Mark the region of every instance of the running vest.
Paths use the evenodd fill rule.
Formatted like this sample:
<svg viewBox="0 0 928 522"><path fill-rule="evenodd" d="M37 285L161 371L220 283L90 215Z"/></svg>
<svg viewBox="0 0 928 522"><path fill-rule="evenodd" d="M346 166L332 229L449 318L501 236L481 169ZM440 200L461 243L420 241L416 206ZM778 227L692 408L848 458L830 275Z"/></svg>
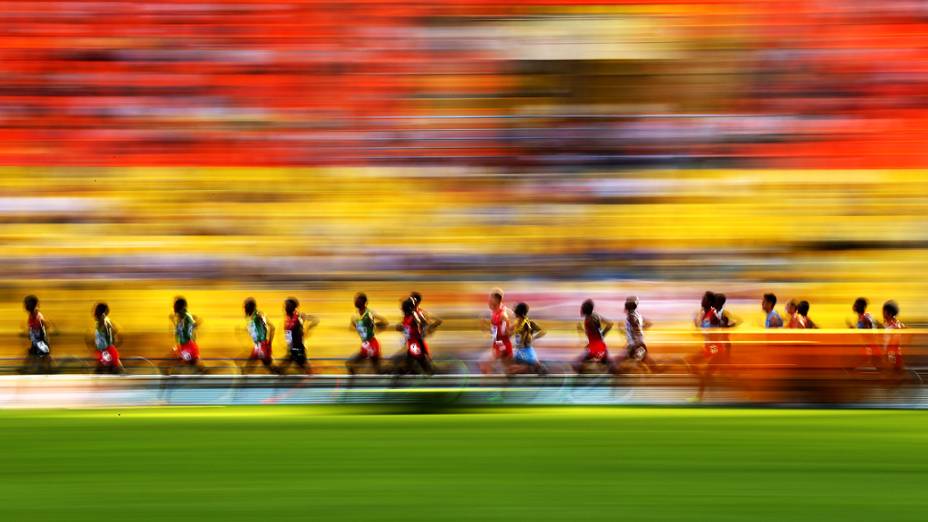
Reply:
<svg viewBox="0 0 928 522"><path fill-rule="evenodd" d="M247 319L247 329L254 343L258 343L266 341L268 336L268 327L265 318L260 312L256 311L252 316Z"/></svg>
<svg viewBox="0 0 928 522"><path fill-rule="evenodd" d="M303 342L303 320L301 315L298 311L285 319L285 328L284 332L287 345L289 349L297 351L305 349Z"/></svg>
<svg viewBox="0 0 928 522"><path fill-rule="evenodd" d="M603 342L602 325L601 317L594 313L584 319L584 327L585 333L590 343L597 342Z"/></svg>
<svg viewBox="0 0 928 522"><path fill-rule="evenodd" d="M519 325L515 327L513 334L516 349L530 348L533 343L533 333L537 330L537 326L533 321L526 317Z"/></svg>
<svg viewBox="0 0 928 522"><path fill-rule="evenodd" d="M182 318L176 322L175 329L175 337L178 345L182 345L190 342L195 339L195 332L194 334L195 322L193 316L189 312L185 312Z"/></svg>
<svg viewBox="0 0 928 522"><path fill-rule="evenodd" d="M639 312L635 311L628 314L625 321L625 326L626 338L628 346L635 346L640 344L644 344L643 333L643 319Z"/></svg>
<svg viewBox="0 0 928 522"><path fill-rule="evenodd" d="M364 313L359 316L355 316L354 323L359 336L362 342L370 341L375 335L375 326L373 314L369 309L365 309Z"/></svg>
<svg viewBox="0 0 928 522"><path fill-rule="evenodd" d="M102 325L98 322L95 329L95 345L97 350L103 351L110 347L115 345L115 341L112 324L109 318L105 318Z"/></svg>
<svg viewBox="0 0 928 522"><path fill-rule="evenodd" d="M782 319L776 310L771 310L771 312L767 314L764 324L765 328L772 328L771 322L774 317L779 319L779 323L782 327L783 323Z"/></svg>

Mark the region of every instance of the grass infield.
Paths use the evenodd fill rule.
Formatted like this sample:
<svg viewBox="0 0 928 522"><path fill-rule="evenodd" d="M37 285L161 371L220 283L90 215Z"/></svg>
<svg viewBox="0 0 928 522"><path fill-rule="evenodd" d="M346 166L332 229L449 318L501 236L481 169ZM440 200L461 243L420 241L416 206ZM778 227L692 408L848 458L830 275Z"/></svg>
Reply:
<svg viewBox="0 0 928 522"><path fill-rule="evenodd" d="M890 411L615 408L487 408L440 414L415 415L369 407L270 407L166 408L108 410L0 411L0 520L249 520L533 520L698 520L702 521L865 520L925 520L928 515L928 411Z"/></svg>

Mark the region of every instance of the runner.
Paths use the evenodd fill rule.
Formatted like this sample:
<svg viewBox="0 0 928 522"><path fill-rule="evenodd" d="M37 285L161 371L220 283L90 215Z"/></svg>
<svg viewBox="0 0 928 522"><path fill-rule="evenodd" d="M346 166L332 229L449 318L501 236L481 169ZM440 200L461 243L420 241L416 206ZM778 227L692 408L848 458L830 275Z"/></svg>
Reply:
<svg viewBox="0 0 928 522"><path fill-rule="evenodd" d="M487 374L492 373L495 362L499 362L504 372L508 373L513 360L513 349L511 339L511 325L513 321L513 312L503 304L503 291L498 288L494 288L489 295L488 304L491 314L489 322L489 328L491 344L490 349L480 360L480 366L482 373Z"/></svg>
<svg viewBox="0 0 928 522"><path fill-rule="evenodd" d="M319 320L313 316L302 313L299 309L299 302L294 296L286 299L284 304L285 316L284 331L288 354L284 361L278 366L278 374L285 374L291 365L296 364L307 376L313 372L307 356L307 352L304 341L309 332L319 324Z"/></svg>
<svg viewBox="0 0 928 522"><path fill-rule="evenodd" d="M354 305L357 311L351 321L350 328L359 334L361 341L360 352L346 362L347 369L351 375L355 375L359 367L366 361L370 361L375 373L382 373L381 362L381 349L379 341L375 337L376 332L385 329L388 325L388 321L367 307L368 299L365 293L359 293L355 296Z"/></svg>
<svg viewBox="0 0 928 522"><path fill-rule="evenodd" d="M256 362L260 361L269 372L276 374L279 370L273 365L272 344L275 332L275 326L269 322L266 316L258 310L255 299L249 297L244 302L243 307L246 320L246 328L253 346L251 351L242 369L243 374L251 373Z"/></svg>
<svg viewBox="0 0 928 522"><path fill-rule="evenodd" d="M95 348L97 364L95 369L95 373L123 373L124 369L116 346L120 344L120 337L117 329L109 318L109 307L105 302L96 303L93 314L95 320L93 342Z"/></svg>
<svg viewBox="0 0 928 522"><path fill-rule="evenodd" d="M762 309L765 313L764 328L770 329L771 328L783 328L783 319L775 309L775 307L777 300L776 295L772 293L767 293L763 295L762 304Z"/></svg>
<svg viewBox="0 0 928 522"><path fill-rule="evenodd" d="M581 306L582 321L578 324L578 328L586 335L587 343L582 354L573 362L573 368L580 375L588 363L592 363L605 365L609 373L616 373L616 365L609 356L608 349L603 339L612 328L614 323L594 312L595 303L590 299L586 299Z"/></svg>
<svg viewBox="0 0 928 522"><path fill-rule="evenodd" d="M529 307L526 303L521 302L516 305L514 312L516 318L513 329L513 337L515 341L515 352L512 369L519 371L532 371L540 376L548 373L546 368L539 360L534 348L534 341L544 336L547 332L534 321L528 318Z"/></svg>
<svg viewBox="0 0 928 522"><path fill-rule="evenodd" d="M19 372L24 373L52 373L53 365L49 338L51 326L39 310L39 299L34 295L29 295L24 298L24 308L27 313L27 322L25 326L23 336L29 339L30 345L23 366Z"/></svg>

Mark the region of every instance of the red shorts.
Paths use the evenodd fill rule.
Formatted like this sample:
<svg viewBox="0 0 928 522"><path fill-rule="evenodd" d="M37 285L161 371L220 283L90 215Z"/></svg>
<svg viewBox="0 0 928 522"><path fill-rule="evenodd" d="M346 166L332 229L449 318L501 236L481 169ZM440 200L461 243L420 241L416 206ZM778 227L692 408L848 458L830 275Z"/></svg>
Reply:
<svg viewBox="0 0 928 522"><path fill-rule="evenodd" d="M504 337L504 338L495 340L493 344L493 354L496 359L513 359L513 347L510 338Z"/></svg>
<svg viewBox="0 0 928 522"><path fill-rule="evenodd" d="M379 342L376 338L371 338L370 340L362 342L360 350L360 355L365 358L377 358L381 357L381 348Z"/></svg>
<svg viewBox="0 0 928 522"><path fill-rule="evenodd" d="M416 359L423 358L429 356L429 351L427 346L424 341L413 340L411 339L406 341L407 355L411 357Z"/></svg>
<svg viewBox="0 0 928 522"><path fill-rule="evenodd" d="M901 347L896 346L894 347L887 347L885 351L885 357L888 367L891 367L895 369L900 370L904 368L904 364L902 352Z"/></svg>
<svg viewBox="0 0 928 522"><path fill-rule="evenodd" d="M608 358L608 352L607 347L604 342L600 341L596 341L589 344L586 350L586 355L588 359L599 361L603 360Z"/></svg>
<svg viewBox="0 0 928 522"><path fill-rule="evenodd" d="M256 343L250 356L249 359L250 360L272 361L272 354L271 345L270 341L263 341L259 343Z"/></svg>
<svg viewBox="0 0 928 522"><path fill-rule="evenodd" d="M191 363L197 363L200 357L199 349L195 341L190 341L177 347L177 358L186 362Z"/></svg>
<svg viewBox="0 0 928 522"><path fill-rule="evenodd" d="M722 346L717 343L705 343L703 349L703 356L707 358L711 358L716 356L722 353Z"/></svg>
<svg viewBox="0 0 928 522"><path fill-rule="evenodd" d="M115 346L110 346L103 350L97 350L97 361L100 366L118 366L120 363L119 353Z"/></svg>

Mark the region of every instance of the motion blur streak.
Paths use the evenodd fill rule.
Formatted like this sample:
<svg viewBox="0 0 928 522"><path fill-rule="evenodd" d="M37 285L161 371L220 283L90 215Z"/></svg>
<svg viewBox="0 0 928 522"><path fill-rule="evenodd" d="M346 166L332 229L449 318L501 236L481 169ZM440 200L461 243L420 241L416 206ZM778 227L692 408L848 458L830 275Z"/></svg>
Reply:
<svg viewBox="0 0 928 522"><path fill-rule="evenodd" d="M722 291L747 330L761 326L760 296L765 292L812 302L811 314L823 328L844 328L854 298L866 295L876 316L885 299L899 301L902 321L912 328L926 324L928 165L928 10L919 2L616 1L591 4L573 0L435 2L200 1L4 2L0 6L0 281L0 353L18 357L25 349L18 334L23 294L38 293L43 313L60 331L52 343L56 354L88 354L84 341L93 302L106 299L125 336L124 354L165 354L172 341L166 318L174 295L183 294L204 322L200 343L205 356L235 356L247 349L240 303L250 294L279 326L283 298L294 294L322 322L309 341L311 355L343 357L357 350L357 338L348 328L354 291L367 291L373 308L396 321L399 299L413 289L423 292L427 308L447 321L432 343L436 353L475 352L488 344L477 328L490 287L503 286L509 304L525 299L551 335L537 344L541 354L573 354L583 346L574 329L580 301L591 296L604 316L620 320L625 295L639 295L641 313L656 324L649 338L656 355L697 348L690 321L704 289Z"/></svg>

